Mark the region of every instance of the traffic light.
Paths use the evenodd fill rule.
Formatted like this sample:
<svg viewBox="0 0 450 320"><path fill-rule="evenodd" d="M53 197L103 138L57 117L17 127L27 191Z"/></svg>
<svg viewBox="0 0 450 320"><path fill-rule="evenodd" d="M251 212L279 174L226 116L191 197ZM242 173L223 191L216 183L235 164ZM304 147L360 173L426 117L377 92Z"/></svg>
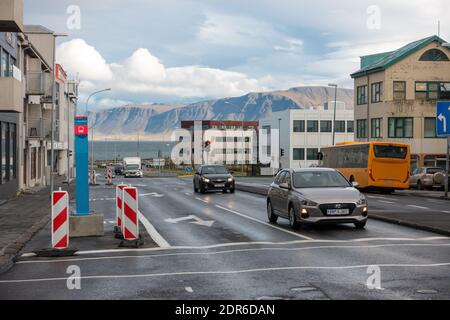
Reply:
<svg viewBox="0 0 450 320"><path fill-rule="evenodd" d="M208 141L205 141L205 148L207 148L211 145L211 141L210 140L206 140Z"/></svg>
<svg viewBox="0 0 450 320"><path fill-rule="evenodd" d="M280 155L282 158L285 154L285 151L282 147L280 151Z"/></svg>

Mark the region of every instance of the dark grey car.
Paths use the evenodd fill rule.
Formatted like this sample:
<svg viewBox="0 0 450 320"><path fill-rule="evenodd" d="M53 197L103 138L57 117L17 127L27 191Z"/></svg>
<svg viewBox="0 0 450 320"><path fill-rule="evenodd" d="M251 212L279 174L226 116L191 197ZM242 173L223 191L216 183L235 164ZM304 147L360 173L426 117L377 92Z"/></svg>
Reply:
<svg viewBox="0 0 450 320"><path fill-rule="evenodd" d="M203 165L196 171L193 179L193 183L194 191L204 193L207 191L221 190L225 192L226 190L230 191L230 193L234 193L235 189L235 182L234 178L225 166L221 165Z"/></svg>
<svg viewBox="0 0 450 320"><path fill-rule="evenodd" d="M357 183L351 184L341 173L334 169L320 168L310 168L306 169L288 169L280 171L277 175L268 192L267 201L267 212L269 221L275 223L279 217L289 219L292 228L296 229L302 224L331 224L352 223L357 228L364 228L366 224L368 216L368 205L365 196L356 189Z"/></svg>

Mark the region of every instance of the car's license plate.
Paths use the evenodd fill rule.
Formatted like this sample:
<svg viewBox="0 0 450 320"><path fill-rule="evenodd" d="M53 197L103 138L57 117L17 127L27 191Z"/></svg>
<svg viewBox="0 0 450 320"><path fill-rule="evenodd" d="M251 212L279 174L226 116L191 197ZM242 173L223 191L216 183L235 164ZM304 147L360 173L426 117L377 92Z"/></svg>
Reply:
<svg viewBox="0 0 450 320"><path fill-rule="evenodd" d="M348 215L349 213L349 209L328 209L327 211L327 215L337 216L342 215Z"/></svg>
<svg viewBox="0 0 450 320"><path fill-rule="evenodd" d="M225 184L215 184L215 187L220 188L221 187L225 187Z"/></svg>

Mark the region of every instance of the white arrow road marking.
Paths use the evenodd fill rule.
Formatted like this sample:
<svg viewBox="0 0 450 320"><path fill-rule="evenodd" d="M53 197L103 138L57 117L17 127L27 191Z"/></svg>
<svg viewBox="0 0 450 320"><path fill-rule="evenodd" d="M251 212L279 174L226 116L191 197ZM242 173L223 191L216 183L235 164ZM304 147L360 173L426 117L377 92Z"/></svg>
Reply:
<svg viewBox="0 0 450 320"><path fill-rule="evenodd" d="M163 194L159 194L155 192L151 192L153 193L140 194L139 196L150 196L158 198L164 197L164 195Z"/></svg>
<svg viewBox="0 0 450 320"><path fill-rule="evenodd" d="M443 131L445 132L447 131L447 127L446 118L442 113L440 114L439 114L438 118L442 123L443 121ZM450 111L450 106L449 109Z"/></svg>
<svg viewBox="0 0 450 320"><path fill-rule="evenodd" d="M190 293L193 293L193 291L192 287L185 287L185 290Z"/></svg>
<svg viewBox="0 0 450 320"><path fill-rule="evenodd" d="M140 221L144 226L147 232L156 244L161 248L168 248L172 247L170 245L159 233L143 214L139 211L138 212L138 216Z"/></svg>
<svg viewBox="0 0 450 320"><path fill-rule="evenodd" d="M190 222L190 223L199 225L204 226L211 227L215 221L211 220L206 221L194 215L189 215L189 216L178 218L173 218L165 219L166 222L175 224L179 222L191 220L195 220L195 222Z"/></svg>

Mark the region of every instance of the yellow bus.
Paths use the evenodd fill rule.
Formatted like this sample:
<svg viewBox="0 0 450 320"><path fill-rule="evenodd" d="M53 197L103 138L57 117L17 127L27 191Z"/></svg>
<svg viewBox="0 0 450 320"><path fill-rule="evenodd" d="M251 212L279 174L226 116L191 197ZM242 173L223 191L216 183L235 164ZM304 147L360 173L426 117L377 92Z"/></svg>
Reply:
<svg viewBox="0 0 450 320"><path fill-rule="evenodd" d="M409 189L410 167L410 146L407 144L384 142L345 142L330 147L322 148L323 166L337 169L351 182L356 181L361 189L377 189L387 192L391 192L397 189Z"/></svg>

